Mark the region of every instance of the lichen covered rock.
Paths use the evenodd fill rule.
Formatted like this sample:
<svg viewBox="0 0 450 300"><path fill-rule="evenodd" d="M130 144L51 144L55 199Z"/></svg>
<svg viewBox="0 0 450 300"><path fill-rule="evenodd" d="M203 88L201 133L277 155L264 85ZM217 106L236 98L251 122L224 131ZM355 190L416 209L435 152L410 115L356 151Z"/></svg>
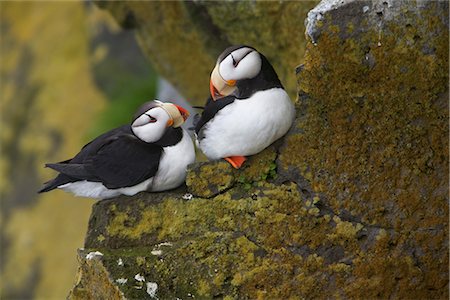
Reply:
<svg viewBox="0 0 450 300"><path fill-rule="evenodd" d="M97 251L93 252L88 252L81 249L78 252L78 260L80 264L77 276L77 282L67 298L72 299L125 299L123 294L116 285L121 282L120 280L114 283L111 280L109 276L109 272L105 267L102 260L103 254Z"/></svg>
<svg viewBox="0 0 450 300"><path fill-rule="evenodd" d="M158 293L162 298L195 296L208 298L225 296L254 298L265 294L269 297L284 298L294 295L314 295L316 283L332 275L345 278L350 269L344 256L344 247L350 247L357 243L353 240L358 234L375 234L379 229L363 229L361 224L342 221L329 215L321 215L315 203L303 200L294 182L281 185L260 181L248 187L238 184L226 192L209 199L195 197L190 200L183 200L184 189L165 196L164 202L157 202L147 194L137 200L139 205L124 198L102 201L95 205L86 247L98 249L103 253L104 266L109 270L113 281L125 277L129 282L119 286L127 298L138 298L146 296L145 291L135 287L134 274L141 274L149 282L157 282L159 289ZM106 215L107 223L99 222L101 215ZM308 279L310 284L301 283L303 278ZM120 259L124 265L117 265ZM299 275L295 270L303 270Z"/></svg>
<svg viewBox="0 0 450 300"><path fill-rule="evenodd" d="M232 187L237 183L244 184L248 189L254 181L255 182L276 177L276 165L275 161L277 153L276 142L273 146L269 147L255 156L249 157L239 171L235 169L228 163L225 160L212 162L202 163L191 165L186 180L186 184L193 195L205 198L210 198L224 192Z"/></svg>
<svg viewBox="0 0 450 300"><path fill-rule="evenodd" d="M324 1L308 17L307 35L309 39L303 65L298 68L299 95L296 102L298 113L295 125L282 141L249 159L242 170L235 170L223 162L202 163L190 167L186 186L167 193L142 193L133 198L123 197L98 202L94 205L85 246L87 251L102 251L101 265L108 273L108 280L120 289L125 298L200 298L249 299L326 298L418 298L448 299L448 2L429 2L417 4L412 2Z"/></svg>
<svg viewBox="0 0 450 300"><path fill-rule="evenodd" d="M383 235L377 237L377 242L384 240L384 245L370 249L351 249L352 282L345 287L344 294L358 298L397 297L448 298L448 158L448 125L443 121L448 119L448 3L440 2L416 3L403 3L399 1L357 1L344 3L329 1L323 3L308 15L307 33L309 38L304 65L298 68L299 95L298 104L304 114L297 120L296 129L302 133L288 136L286 150L280 154L281 173L286 172L293 174L292 180L308 180L307 193L319 198L323 209L332 211L344 220L353 220L369 226L382 229Z"/></svg>

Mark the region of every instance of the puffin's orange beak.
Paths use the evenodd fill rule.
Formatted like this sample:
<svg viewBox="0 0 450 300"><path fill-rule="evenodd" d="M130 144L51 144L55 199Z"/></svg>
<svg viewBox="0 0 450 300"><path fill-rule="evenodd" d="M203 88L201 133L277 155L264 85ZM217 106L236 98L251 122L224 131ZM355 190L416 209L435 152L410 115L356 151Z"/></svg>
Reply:
<svg viewBox="0 0 450 300"><path fill-rule="evenodd" d="M217 64L215 68L213 70L210 77L210 92L211 96L214 101L220 98L224 97L233 93L236 89L236 80L227 80L223 79L219 72L219 65Z"/></svg>
<svg viewBox="0 0 450 300"><path fill-rule="evenodd" d="M212 80L210 80L210 93L213 100L217 100L216 99L221 97L224 96L220 94L217 89L214 85Z"/></svg>
<svg viewBox="0 0 450 300"><path fill-rule="evenodd" d="M176 106L184 120L185 121L187 120L190 114L189 111L188 111L182 107L178 105L174 104Z"/></svg>

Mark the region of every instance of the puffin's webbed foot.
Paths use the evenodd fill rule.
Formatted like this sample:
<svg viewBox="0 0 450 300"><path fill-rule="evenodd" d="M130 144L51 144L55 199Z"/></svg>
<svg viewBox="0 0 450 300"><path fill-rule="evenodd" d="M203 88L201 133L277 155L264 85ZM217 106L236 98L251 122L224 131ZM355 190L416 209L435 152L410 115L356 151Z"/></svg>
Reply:
<svg viewBox="0 0 450 300"><path fill-rule="evenodd" d="M223 158L232 165L235 169L239 169L246 160L246 157L244 156L231 156L229 157Z"/></svg>

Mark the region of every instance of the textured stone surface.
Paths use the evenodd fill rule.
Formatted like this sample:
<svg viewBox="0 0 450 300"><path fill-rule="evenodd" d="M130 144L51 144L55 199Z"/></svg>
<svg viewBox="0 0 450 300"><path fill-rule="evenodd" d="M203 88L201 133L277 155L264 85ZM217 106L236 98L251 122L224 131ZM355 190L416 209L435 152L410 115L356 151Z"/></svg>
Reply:
<svg viewBox="0 0 450 300"><path fill-rule="evenodd" d="M309 17L308 42L303 65L297 68L299 93L296 103L298 114L295 126L281 142L248 160L244 169L237 171L220 162L191 166L187 186L168 193L153 194L143 193L132 199L125 197L98 202L94 207L85 247L105 254L102 259L112 281L127 277L127 283L118 286L127 298L150 297L145 288L139 288L134 277L138 273L148 282L157 284L156 297L249 299L328 298L365 298L448 299L448 3L444 2L374 1L332 1L322 3ZM187 192L194 195L190 200L182 198ZM125 264L118 266L119 257Z"/></svg>
<svg viewBox="0 0 450 300"><path fill-rule="evenodd" d="M336 5L328 4L329 10L321 14L310 14L309 34L312 41L307 46L304 65L298 69L299 93L299 106L304 115L299 118L296 127L302 134L288 136L286 151L280 155L281 172L295 170L293 180L308 180L307 192L318 197L323 208L335 213L343 220L362 223L365 228L379 228L382 235L377 236L372 247L362 246L344 249L352 268L351 283L341 290L347 295L358 298L412 298L447 298L448 292L448 126L444 120L448 120L448 3L444 2L352 1L342 4L336 1ZM370 235L363 236L358 239L370 241Z"/></svg>
<svg viewBox="0 0 450 300"><path fill-rule="evenodd" d="M89 299L125 299L123 294L119 289L112 281L108 271L103 264L101 252L89 252L82 250L78 250L78 257L79 264L77 279L74 289L69 294L68 298L73 300L78 299L82 300Z"/></svg>
<svg viewBox="0 0 450 300"><path fill-rule="evenodd" d="M180 90L182 94L194 104L203 105L209 93L209 76L218 55L229 45L246 43L253 46L266 55L272 63L291 96L296 94L296 82L292 72L302 59L304 52L305 39L304 34L304 16L318 1L290 1L286 2L264 1L255 2L247 1L226 2L196 1L138 1L120 2L98 1L97 5L109 11L124 27L135 28L143 50L160 73Z"/></svg>
<svg viewBox="0 0 450 300"><path fill-rule="evenodd" d="M254 182L268 179L276 176L276 146L280 146L275 144L269 147L257 155L248 158L248 159L239 170L234 169L231 165L224 160L204 163L199 163L191 165L186 179L186 184L190 192L195 196L206 198L210 198L224 192L238 183L244 184L247 188Z"/></svg>

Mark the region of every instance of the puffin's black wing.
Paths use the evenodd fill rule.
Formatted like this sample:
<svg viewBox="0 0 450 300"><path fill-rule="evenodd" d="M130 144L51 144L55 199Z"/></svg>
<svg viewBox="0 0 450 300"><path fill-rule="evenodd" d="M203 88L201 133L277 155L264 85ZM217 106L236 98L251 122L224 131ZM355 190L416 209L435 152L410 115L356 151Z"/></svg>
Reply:
<svg viewBox="0 0 450 300"><path fill-rule="evenodd" d="M99 136L84 146L76 156L70 159L56 163L46 164L46 166L60 172L55 178L45 183L43 187L38 192L40 193L50 191L60 186L65 184L82 180L86 180L99 182L100 180L86 170L83 163L86 158L96 154L99 149L105 145L115 140L120 136L132 133L130 125L123 125L123 126L113 129Z"/></svg>
<svg viewBox="0 0 450 300"><path fill-rule="evenodd" d="M62 162L63 163L51 163L44 165L67 176L70 178L77 180L99 181L97 177L86 170L85 166L82 164Z"/></svg>
<svg viewBox="0 0 450 300"><path fill-rule="evenodd" d="M110 143L125 135L133 135L130 125L124 125L119 127L102 134L90 142L83 146L79 153L75 157L70 160L62 162L60 163L66 163L68 162L72 164L75 163L82 163L88 157L97 153L99 149L105 145Z"/></svg>
<svg viewBox="0 0 450 300"><path fill-rule="evenodd" d="M133 186L140 183L145 180L154 176L158 170L159 164L163 149L162 147L154 144L144 142L132 135L124 135L102 146L95 155L89 156L84 160L84 168L88 173L93 175L108 188L112 189Z"/></svg>
<svg viewBox="0 0 450 300"><path fill-rule="evenodd" d="M227 96L213 101L212 101L211 97L209 97L206 104L204 108L204 110L200 118L195 126L195 131L198 135L203 126L214 117L217 113L219 111L228 105L234 102L237 99L233 96Z"/></svg>
<svg viewBox="0 0 450 300"><path fill-rule="evenodd" d="M79 153L73 158L62 162L51 164L46 164L46 166L60 172L56 178L47 182L39 192L46 192L56 188L61 185L68 183L84 180L96 182L102 182L107 188L118 188L136 185L146 179L154 176L158 170L159 162L162 152L162 147L158 145L146 143L140 140L133 135L129 125L125 125L101 135L83 147Z"/></svg>

